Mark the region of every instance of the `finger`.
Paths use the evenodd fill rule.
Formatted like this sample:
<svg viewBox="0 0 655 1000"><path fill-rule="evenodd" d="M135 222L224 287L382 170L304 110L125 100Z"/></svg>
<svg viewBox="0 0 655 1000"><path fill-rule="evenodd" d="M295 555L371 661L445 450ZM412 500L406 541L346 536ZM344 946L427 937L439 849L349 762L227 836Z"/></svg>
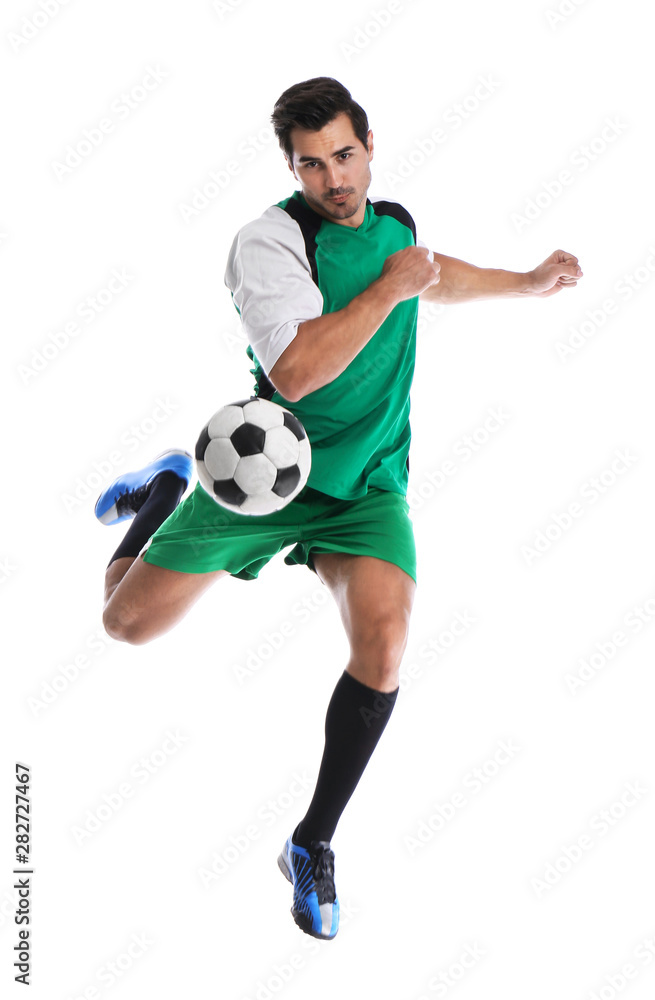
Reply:
<svg viewBox="0 0 655 1000"><path fill-rule="evenodd" d="M562 267L558 277L561 278L567 277L568 278L573 278L577 279L583 275L581 268L577 265L566 265Z"/></svg>

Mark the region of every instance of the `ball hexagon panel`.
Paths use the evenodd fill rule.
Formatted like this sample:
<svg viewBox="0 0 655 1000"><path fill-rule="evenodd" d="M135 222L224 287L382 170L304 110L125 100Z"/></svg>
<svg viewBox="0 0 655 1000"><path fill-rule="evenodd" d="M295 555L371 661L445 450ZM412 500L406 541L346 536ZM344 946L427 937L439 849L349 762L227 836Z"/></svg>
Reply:
<svg viewBox="0 0 655 1000"><path fill-rule="evenodd" d="M246 515L267 515L281 508L284 504L276 495L270 492L267 492L262 494L249 496L240 504L239 512Z"/></svg>
<svg viewBox="0 0 655 1000"><path fill-rule="evenodd" d="M259 454L244 457L240 459L234 475L234 482L249 496L270 491L275 482L277 474L277 469L265 455Z"/></svg>
<svg viewBox="0 0 655 1000"><path fill-rule="evenodd" d="M205 449L203 460L207 471L213 480L225 480L233 478L240 457L228 438L219 437L210 439Z"/></svg>
<svg viewBox="0 0 655 1000"><path fill-rule="evenodd" d="M284 422L284 409L277 404L273 403L269 400L257 398L246 403L243 409L244 418L246 422L251 423L259 427L265 431L277 426L281 426Z"/></svg>
<svg viewBox="0 0 655 1000"><path fill-rule="evenodd" d="M299 440L286 426L282 425L267 431L263 452L273 463L278 469L293 465L297 462L299 453Z"/></svg>
<svg viewBox="0 0 655 1000"><path fill-rule="evenodd" d="M212 438L221 436L228 437L240 426L244 423L244 408L239 404L229 404L216 412L209 421L207 428L210 437Z"/></svg>

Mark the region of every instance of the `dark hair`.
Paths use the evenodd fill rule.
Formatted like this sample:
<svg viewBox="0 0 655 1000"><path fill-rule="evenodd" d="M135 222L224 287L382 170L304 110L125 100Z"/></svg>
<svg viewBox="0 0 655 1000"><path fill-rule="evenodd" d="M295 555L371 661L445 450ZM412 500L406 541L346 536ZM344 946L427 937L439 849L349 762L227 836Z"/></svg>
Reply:
<svg viewBox="0 0 655 1000"><path fill-rule="evenodd" d="M341 113L345 112L349 116L356 138L367 148L367 139L369 128L367 116L362 107L353 100L349 91L333 77L316 77L291 86L277 99L271 119L275 133L284 154L292 161L293 151L290 136L292 129L299 128L316 131L321 129Z"/></svg>

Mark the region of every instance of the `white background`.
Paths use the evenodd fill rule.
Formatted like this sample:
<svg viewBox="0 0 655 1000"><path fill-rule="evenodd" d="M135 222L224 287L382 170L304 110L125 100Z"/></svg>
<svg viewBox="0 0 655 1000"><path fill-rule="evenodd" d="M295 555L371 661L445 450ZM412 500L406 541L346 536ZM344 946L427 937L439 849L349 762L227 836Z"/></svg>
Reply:
<svg viewBox="0 0 655 1000"><path fill-rule="evenodd" d="M557 5L523 0L394 3L233 0L231 4L74 0L46 15L34 0L7 0L2 9L2 193L0 257L5 345L0 606L3 614L0 950L2 982L13 980L13 772L15 760L30 764L33 777L32 996L54 1000L79 997L390 998L651 998L655 981L642 941L653 937L654 748L652 710L655 625L652 303L655 238L652 185L652 50L643 3L595 0ZM326 705L348 657L337 613L314 575L275 559L256 583L222 580L174 631L146 646L132 647L104 639L100 619L104 569L124 530L99 525L92 510L101 487L170 446L192 449L201 426L220 404L251 394L249 364L223 273L234 232L295 188L267 120L283 89L315 75L335 75L366 109L375 138L372 190L404 202L431 248L483 266L528 271L559 247L578 256L585 277L549 299L489 301L423 312L413 397L412 493L420 583L395 713L334 835L337 887L345 911L336 940L317 943L299 931L290 916L291 888L277 869L276 856L304 809L319 765ZM234 175L186 222L181 211L231 160ZM130 275L125 288L86 320L78 310L107 287L114 269ZM114 129L87 151L83 135L109 116ZM81 142L79 164L57 174L57 165ZM460 637L449 630L457 613L472 622ZM492 407L505 413L502 424L483 429ZM461 805L447 822L445 806L459 791ZM438 471L449 458L455 471L440 485ZM430 148L429 134L440 127L446 139ZM234 668L249 663L252 673L240 683ZM127 115L121 93L138 103ZM79 833L98 811L94 832Z"/></svg>

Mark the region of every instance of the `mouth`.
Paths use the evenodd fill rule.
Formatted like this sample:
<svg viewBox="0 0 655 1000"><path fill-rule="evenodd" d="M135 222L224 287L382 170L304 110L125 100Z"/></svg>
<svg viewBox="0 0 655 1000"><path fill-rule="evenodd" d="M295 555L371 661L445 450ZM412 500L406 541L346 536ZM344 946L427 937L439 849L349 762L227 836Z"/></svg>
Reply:
<svg viewBox="0 0 655 1000"><path fill-rule="evenodd" d="M349 196L347 193L343 195L335 196L329 196L329 200L331 200L336 203L339 204L343 203Z"/></svg>

